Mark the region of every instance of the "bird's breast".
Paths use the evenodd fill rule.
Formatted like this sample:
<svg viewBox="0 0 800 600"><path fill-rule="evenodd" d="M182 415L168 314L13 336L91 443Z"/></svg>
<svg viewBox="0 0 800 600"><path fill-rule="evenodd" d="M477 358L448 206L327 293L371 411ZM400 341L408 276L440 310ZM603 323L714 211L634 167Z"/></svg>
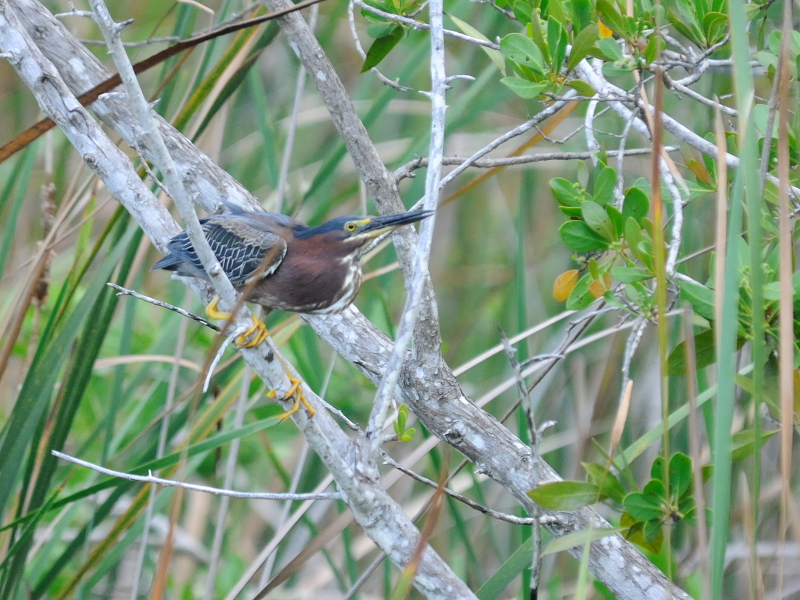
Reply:
<svg viewBox="0 0 800 600"><path fill-rule="evenodd" d="M258 283L254 288L248 299L267 307L294 312L317 314L326 314L340 312L352 303L359 291L362 280L360 263L349 258L336 261L329 258L318 260L299 254L293 256L290 251L275 272Z"/></svg>

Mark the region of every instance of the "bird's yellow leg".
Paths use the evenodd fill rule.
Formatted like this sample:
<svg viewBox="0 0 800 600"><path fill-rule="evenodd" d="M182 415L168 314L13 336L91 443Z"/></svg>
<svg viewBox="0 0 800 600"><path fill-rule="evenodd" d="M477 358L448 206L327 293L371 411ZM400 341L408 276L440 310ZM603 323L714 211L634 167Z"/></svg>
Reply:
<svg viewBox="0 0 800 600"><path fill-rule="evenodd" d="M230 312L220 311L218 308L218 304L221 299L218 295L212 299L211 303L207 306L205 311L208 316L213 319L218 320L230 320L232 315Z"/></svg>
<svg viewBox="0 0 800 600"><path fill-rule="evenodd" d="M299 411L301 403L306 407L309 417L313 417L316 411L305 398L302 388L302 380L295 378L291 372L284 365L284 369L291 383L291 387L282 399L287 400L293 397L295 400L292 408L279 416L281 421L286 419ZM274 389L268 393L268 397L273 398L278 397Z"/></svg>
<svg viewBox="0 0 800 600"><path fill-rule="evenodd" d="M268 337L269 333L264 322L252 315L253 324L248 330L236 339L237 346L241 348L249 348L258 346ZM207 307L205 312L211 318L217 320L230 320L233 315L229 312L218 310L218 304L220 300L220 296L216 296Z"/></svg>

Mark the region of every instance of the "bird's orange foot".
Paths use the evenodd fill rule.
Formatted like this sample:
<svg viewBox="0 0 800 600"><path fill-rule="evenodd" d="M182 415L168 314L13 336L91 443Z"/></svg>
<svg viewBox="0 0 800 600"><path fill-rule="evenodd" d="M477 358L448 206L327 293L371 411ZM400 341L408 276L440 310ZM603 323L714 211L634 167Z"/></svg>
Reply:
<svg viewBox="0 0 800 600"><path fill-rule="evenodd" d="M260 345L268 337L269 333L264 322L252 315L253 325L236 339L236 343L239 348L251 348ZM220 300L220 296L216 296L207 307L205 312L211 318L217 320L230 320L232 317L232 313L224 311L218 310L218 304Z"/></svg>
<svg viewBox="0 0 800 600"><path fill-rule="evenodd" d="M287 374L291 383L291 387L282 399L288 400L294 397L294 403L292 408L279 416L281 422L299 411L301 403L304 405L308 413L309 417L313 417L316 411L309 403L305 397L301 387L302 381L296 378L287 370ZM278 397L274 389L267 394L270 398Z"/></svg>
<svg viewBox="0 0 800 600"><path fill-rule="evenodd" d="M236 339L236 343L239 348L251 348L259 346L268 337L269 333L264 322L252 315L253 324L250 328Z"/></svg>

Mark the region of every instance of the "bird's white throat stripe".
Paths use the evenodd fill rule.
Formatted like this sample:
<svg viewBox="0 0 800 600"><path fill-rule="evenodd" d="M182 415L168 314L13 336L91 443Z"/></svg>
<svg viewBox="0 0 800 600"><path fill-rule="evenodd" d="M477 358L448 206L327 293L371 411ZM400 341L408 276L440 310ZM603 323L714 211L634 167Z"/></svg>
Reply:
<svg viewBox="0 0 800 600"><path fill-rule="evenodd" d="M359 290L361 282L361 269L359 265L351 261L349 269L344 281L342 289L347 291L331 305L328 307L319 311L320 314L339 313L352 303Z"/></svg>

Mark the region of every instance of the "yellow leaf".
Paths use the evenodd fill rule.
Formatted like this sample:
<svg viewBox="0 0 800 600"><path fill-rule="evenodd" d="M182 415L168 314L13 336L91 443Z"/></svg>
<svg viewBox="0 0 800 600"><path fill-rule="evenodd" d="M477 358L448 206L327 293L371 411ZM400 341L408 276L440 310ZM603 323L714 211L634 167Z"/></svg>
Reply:
<svg viewBox="0 0 800 600"><path fill-rule="evenodd" d="M603 23L602 19L598 19L599 30L600 38L606 38L613 37L613 31L609 28Z"/></svg>
<svg viewBox="0 0 800 600"><path fill-rule="evenodd" d="M595 298L599 298L603 296L607 289L603 281L599 280L595 280L589 287L589 291Z"/></svg>
<svg viewBox="0 0 800 600"><path fill-rule="evenodd" d="M556 301L563 302L568 299L579 279L579 271L575 269L562 273L555 281L553 291L553 296Z"/></svg>

